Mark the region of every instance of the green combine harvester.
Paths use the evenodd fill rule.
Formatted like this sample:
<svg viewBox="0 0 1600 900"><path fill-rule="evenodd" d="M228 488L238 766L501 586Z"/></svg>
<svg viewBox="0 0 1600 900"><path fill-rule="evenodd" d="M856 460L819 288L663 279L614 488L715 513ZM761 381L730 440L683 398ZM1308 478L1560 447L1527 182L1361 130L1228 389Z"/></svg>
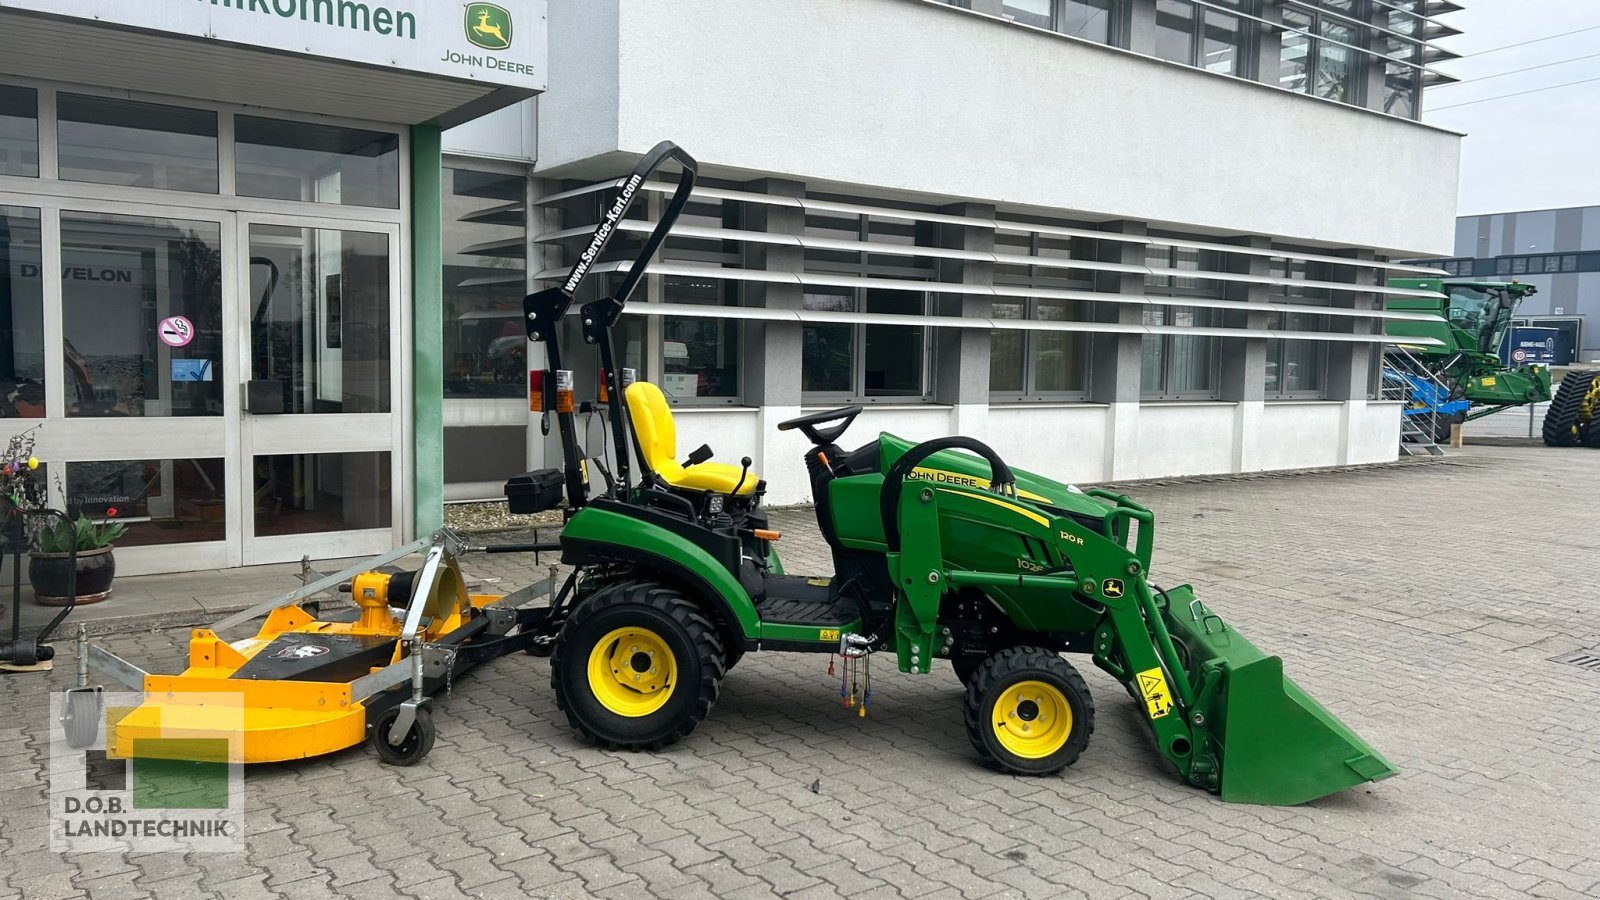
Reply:
<svg viewBox="0 0 1600 900"><path fill-rule="evenodd" d="M565 281L525 300L528 336L547 352L529 403L557 421L564 466L520 475L506 486L514 513L565 507L561 560L575 569L552 604L549 633L535 651L551 653L551 679L559 707L579 733L602 747L653 751L689 736L715 705L724 676L750 651L785 651L839 656L843 704L863 716L872 698L871 660L888 653L900 672L925 675L946 659L966 687L964 724L976 755L999 771L1021 775L1055 774L1080 758L1094 729L1095 709L1087 684L1063 654L1085 654L1132 695L1159 752L1187 782L1238 803L1297 804L1395 774L1395 767L1285 676L1281 659L1262 652L1185 585L1160 586L1154 579L1155 515L1124 495L1075 487L1011 467L992 449L972 437L948 437L917 443L883 433L850 450L838 444L862 409L856 406L808 413L777 426L803 434L812 445L805 455L820 530L833 555L832 576L786 573L762 501L765 485L746 456L739 465L713 462L709 446L680 457L672 414L660 390L617 366L611 333L653 256L688 200L698 170L693 159L668 142L647 153L619 194ZM674 194L613 295L584 303L577 318L604 371L598 400L576 403L561 343L561 323L647 179L669 160L682 166ZM604 412L613 473L593 446L586 455L576 440L575 411ZM605 483L591 493L590 461Z"/></svg>
<svg viewBox="0 0 1600 900"><path fill-rule="evenodd" d="M1390 286L1438 292L1449 298L1398 298L1388 301L1388 310L1432 314L1437 322L1391 320L1385 332L1391 337L1434 338L1439 346L1397 345L1386 354L1386 379L1407 381L1411 400L1406 416L1430 424L1422 430L1439 443L1449 439L1452 426L1517 407L1551 400L1551 374L1542 364L1508 368L1498 356L1498 349L1522 299L1537 292L1534 286L1515 282L1453 281L1429 278L1390 280Z"/></svg>

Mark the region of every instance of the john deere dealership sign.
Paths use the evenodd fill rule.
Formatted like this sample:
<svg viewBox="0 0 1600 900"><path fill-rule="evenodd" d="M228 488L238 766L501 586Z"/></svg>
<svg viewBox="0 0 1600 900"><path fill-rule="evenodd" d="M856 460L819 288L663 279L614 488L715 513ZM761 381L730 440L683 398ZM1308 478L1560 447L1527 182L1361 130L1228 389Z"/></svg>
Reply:
<svg viewBox="0 0 1600 900"><path fill-rule="evenodd" d="M158 32L164 32L342 61L468 79L516 87L542 89L546 80L546 0L501 0L497 3L463 3L452 0L0 0L0 9L16 9Z"/></svg>

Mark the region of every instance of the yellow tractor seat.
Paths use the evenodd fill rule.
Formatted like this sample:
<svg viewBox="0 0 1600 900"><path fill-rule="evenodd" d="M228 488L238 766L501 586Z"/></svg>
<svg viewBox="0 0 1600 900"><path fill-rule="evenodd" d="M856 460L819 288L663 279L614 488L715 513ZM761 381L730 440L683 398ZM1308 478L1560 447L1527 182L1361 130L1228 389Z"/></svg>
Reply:
<svg viewBox="0 0 1600 900"><path fill-rule="evenodd" d="M677 460L676 435L672 412L662 391L652 383L639 381L626 388L626 398L632 423L645 465L673 488L729 494L747 495L753 493L760 479L754 471L745 474L740 466L714 462L705 462L686 467ZM739 483L743 473L744 484Z"/></svg>

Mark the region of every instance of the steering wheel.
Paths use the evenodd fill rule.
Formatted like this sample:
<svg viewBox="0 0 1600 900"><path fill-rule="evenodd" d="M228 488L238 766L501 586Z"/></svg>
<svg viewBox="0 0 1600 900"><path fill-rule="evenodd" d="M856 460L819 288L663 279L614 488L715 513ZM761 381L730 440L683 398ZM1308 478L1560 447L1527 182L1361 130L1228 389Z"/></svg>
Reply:
<svg viewBox="0 0 1600 900"><path fill-rule="evenodd" d="M809 414L782 422L778 426L779 431L789 431L798 428L815 446L824 446L835 443L864 409L858 405L853 405ZM839 424L830 428L820 429L816 426L842 419Z"/></svg>

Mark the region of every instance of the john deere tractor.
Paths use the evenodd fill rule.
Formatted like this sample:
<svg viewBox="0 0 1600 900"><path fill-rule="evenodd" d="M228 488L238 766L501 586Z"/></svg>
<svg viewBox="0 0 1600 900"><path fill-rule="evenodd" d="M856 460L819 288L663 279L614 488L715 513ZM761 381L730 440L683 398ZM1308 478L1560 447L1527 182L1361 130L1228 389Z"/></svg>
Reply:
<svg viewBox="0 0 1600 900"><path fill-rule="evenodd" d="M528 337L543 345L547 362L529 402L557 421L564 465L514 478L507 491L517 513L565 507L561 559L575 569L552 608L551 679L558 705L577 732L603 747L654 750L688 737L715 706L724 676L750 651L838 654L845 668L841 692L858 712L871 700L870 660L887 654L900 672L926 675L945 659L966 687L964 728L979 758L1005 773L1055 774L1080 758L1094 729L1095 707L1087 684L1063 654L1085 655L1131 693L1159 751L1188 782L1233 801L1293 805L1396 773L1390 763L1284 676L1281 659L1262 652L1184 585L1158 586L1152 568L1156 517L1126 495L1065 485L1009 466L993 449L972 437L946 437L918 443L882 433L850 448L840 442L863 409L853 406L808 413L777 426L803 435L818 527L833 556L832 576L786 573L762 501L766 486L747 456L738 465L714 462L707 446L682 456L663 391L618 367L610 332L688 198L698 170L692 157L666 142L642 158L563 283L525 299ZM578 320L602 367L600 397L577 403L563 358L561 326L582 283L650 176L671 160L682 169L662 216L612 296L582 305ZM614 473L589 449L604 483L593 488L574 424L575 410L604 412Z"/></svg>

